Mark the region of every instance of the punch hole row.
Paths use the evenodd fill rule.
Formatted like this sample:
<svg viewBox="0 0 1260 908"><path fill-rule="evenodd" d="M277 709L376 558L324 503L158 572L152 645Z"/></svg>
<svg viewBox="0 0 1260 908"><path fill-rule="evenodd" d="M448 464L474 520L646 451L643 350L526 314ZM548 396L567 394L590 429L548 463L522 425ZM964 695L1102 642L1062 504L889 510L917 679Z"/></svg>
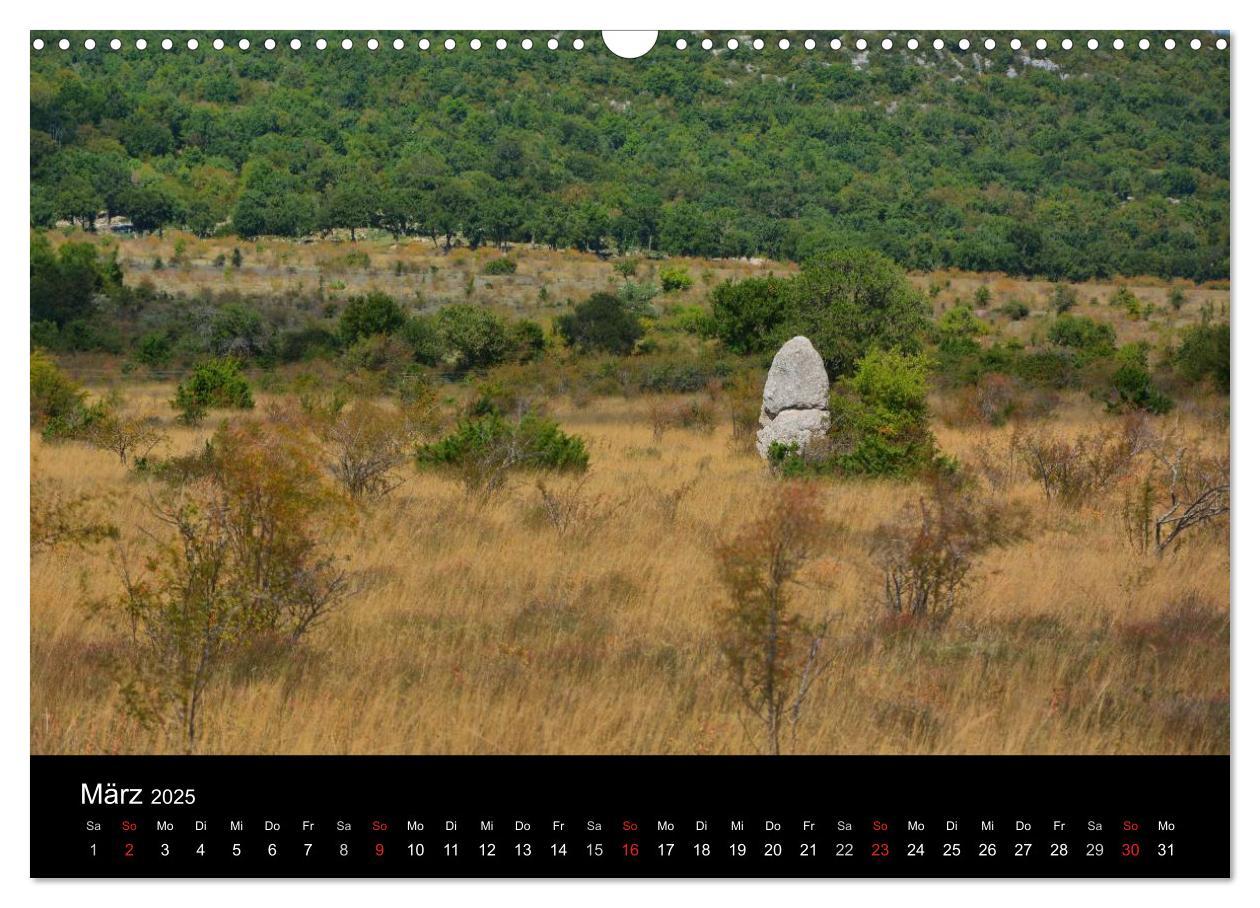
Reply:
<svg viewBox="0 0 1260 908"><path fill-rule="evenodd" d="M938 51L946 50L950 44L940 37L927 42L914 37L896 41L888 37L873 43L861 37L851 44L857 51L906 49L912 51L929 46ZM479 38L471 38L462 43L454 37L435 40L420 38L414 46L423 52L438 47L451 51L464 47L475 52L488 45ZM759 52L768 46L760 36L744 41L734 37L720 43L706 37L696 43L705 51L725 49L731 51L749 47ZM311 42L314 48L321 51L333 47L352 51L357 45L355 39L348 37L331 41L321 37ZM808 36L799 45L811 51L823 46L834 51L847 46L839 37L818 40ZM1135 42L1136 49L1147 50L1160 44L1167 51L1179 47L1177 40L1170 37L1158 43L1144 37ZM1188 42L1189 49L1198 50L1205 47L1226 50L1230 43L1223 36L1206 44L1197 37ZM956 40L951 48L965 53L973 48L971 40L965 37ZM386 45L380 39L372 37L361 43L368 51L377 51ZM978 45L991 52L998 47L997 38L980 38ZM387 42L397 52L413 46L400 37ZM782 37L772 44L784 52L794 47L790 38ZM269 37L259 42L263 49L272 51L281 45L275 38ZM122 51L124 42L115 36L104 45L111 51ZM1031 45L1038 51L1050 50L1051 42L1038 37ZM1058 41L1060 50L1069 51L1078 46L1070 37ZM1104 45L1098 38L1090 37L1084 43L1085 49L1096 50ZM172 51L177 45L172 38L162 38L158 44L162 50ZM209 45L217 51L232 47L221 38L213 38ZM240 38L233 46L242 51L249 51L253 46L248 38ZM561 49L561 42L553 37L543 42L546 49L554 51ZM1124 39L1117 37L1108 42L1113 50L1124 50L1127 45ZM189 50L198 50L202 43L194 37L180 43ZM489 45L502 52L510 46L506 39L498 38ZM580 36L567 43L572 50L584 50L585 42ZM32 49L40 51L50 46L42 37L32 40ZM71 50L70 39L60 38L53 46L63 51ZM533 50L535 41L527 36L516 45L525 50ZM692 46L687 39L679 37L672 46L681 51ZM292 50L301 50L304 45L300 38L293 37L286 44ZM90 51L99 48L96 39L86 38L81 47ZM1012 38L1007 43L1013 51L1025 47L1020 38ZM146 38L134 40L134 49L145 50L150 46Z"/></svg>

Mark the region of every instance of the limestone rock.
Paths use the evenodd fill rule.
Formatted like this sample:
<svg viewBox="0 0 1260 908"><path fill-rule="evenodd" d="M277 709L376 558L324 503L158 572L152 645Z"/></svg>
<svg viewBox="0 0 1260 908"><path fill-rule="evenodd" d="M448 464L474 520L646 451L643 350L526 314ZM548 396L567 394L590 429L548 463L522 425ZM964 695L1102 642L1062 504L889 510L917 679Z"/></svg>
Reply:
<svg viewBox="0 0 1260 908"><path fill-rule="evenodd" d="M822 358L807 338L796 336L783 345L774 357L763 391L763 413L771 420L784 410L826 410L828 406L829 382Z"/></svg>
<svg viewBox="0 0 1260 908"><path fill-rule="evenodd" d="M795 443L800 451L804 451L809 443L824 436L830 424L830 416L828 410L812 409L790 409L781 411L758 431L756 438L756 445L758 452L763 459L767 458L770 446L776 441L789 446Z"/></svg>
<svg viewBox="0 0 1260 908"><path fill-rule="evenodd" d="M822 358L807 338L798 336L788 341L774 357L764 389L756 443L759 454L765 459L772 444L796 445L803 452L811 442L824 437L831 423L828 408L829 382Z"/></svg>

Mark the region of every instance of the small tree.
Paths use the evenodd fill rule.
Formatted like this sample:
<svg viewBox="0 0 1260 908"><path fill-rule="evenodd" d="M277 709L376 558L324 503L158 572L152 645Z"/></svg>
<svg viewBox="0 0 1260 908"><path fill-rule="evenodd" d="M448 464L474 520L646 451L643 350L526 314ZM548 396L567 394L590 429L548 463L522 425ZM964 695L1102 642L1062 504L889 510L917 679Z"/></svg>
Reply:
<svg viewBox="0 0 1260 908"><path fill-rule="evenodd" d="M133 650L126 662L129 674L123 685L125 707L140 721L173 721L189 751L196 749L204 694L215 677L236 656L266 641L292 646L350 593L347 575L327 549L328 536L340 523L336 497L323 487L305 440L289 426L265 427L256 422L217 431L208 475L167 491L153 502L151 512L168 533L156 537L141 575L122 567L123 591L117 605L130 631Z"/></svg>
<svg viewBox="0 0 1260 908"><path fill-rule="evenodd" d="M795 731L810 690L831 659L823 652L831 616L813 622L793 609L793 593L807 564L821 554L828 530L816 489L802 483L782 486L763 502L757 516L715 549L719 577L729 598L717 611L722 656L742 704L761 726L767 753L780 754L785 725Z"/></svg>
<svg viewBox="0 0 1260 908"><path fill-rule="evenodd" d="M155 428L151 420L121 415L111 408L99 418L92 421L84 430L83 438L94 446L118 455L120 464L125 467L130 463L146 458L166 437Z"/></svg>
<svg viewBox="0 0 1260 908"><path fill-rule="evenodd" d="M601 292L595 294L576 306L573 312L561 315L556 321L557 330L569 345L583 351L605 352L620 355L629 354L644 333L638 319L624 302L613 294Z"/></svg>

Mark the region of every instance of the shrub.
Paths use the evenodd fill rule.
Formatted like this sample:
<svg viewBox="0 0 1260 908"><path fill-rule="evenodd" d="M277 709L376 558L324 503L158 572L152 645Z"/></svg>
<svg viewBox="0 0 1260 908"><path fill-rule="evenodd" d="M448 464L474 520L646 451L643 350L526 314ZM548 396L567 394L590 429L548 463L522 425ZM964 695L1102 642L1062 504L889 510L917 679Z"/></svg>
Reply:
<svg viewBox="0 0 1260 908"><path fill-rule="evenodd" d="M1052 344L1072 349L1086 356L1103 356L1111 354L1115 348L1115 330L1108 324L1099 322L1084 316L1061 315L1052 322L1048 330L1047 337Z"/></svg>
<svg viewBox="0 0 1260 908"><path fill-rule="evenodd" d="M179 412L181 421L195 425L202 420L209 409L220 408L253 409L254 403L248 382L242 372L239 361L231 357L223 357L201 362L194 366L192 374L178 385L171 406Z"/></svg>
<svg viewBox="0 0 1260 908"><path fill-rule="evenodd" d="M156 369L169 364L173 355L173 345L171 337L166 332L151 332L142 336L136 343L131 356L138 363Z"/></svg>
<svg viewBox="0 0 1260 908"><path fill-rule="evenodd" d="M791 332L808 336L824 359L829 375L834 378L853 373L862 357L875 349L899 349L908 353L916 352L928 325L929 307L922 293L910 284L901 268L889 258L879 253L865 250L842 250L821 255L806 262L799 276L793 280Z"/></svg>
<svg viewBox="0 0 1260 908"><path fill-rule="evenodd" d="M1031 311L1029 306L1025 301L1014 299L1010 299L1002 305L1000 310L1002 314L1014 321L1018 321L1028 317Z"/></svg>
<svg viewBox="0 0 1260 908"><path fill-rule="evenodd" d="M1129 316L1135 318L1141 314L1141 303L1133 292L1126 286L1121 286L1108 297L1108 305L1124 309Z"/></svg>
<svg viewBox="0 0 1260 908"><path fill-rule="evenodd" d="M658 276L663 290L667 293L683 291L689 289L693 284L693 280L687 269L681 266L667 266L660 269Z"/></svg>
<svg viewBox="0 0 1260 908"><path fill-rule="evenodd" d="M1008 376L991 372L981 377L974 390L974 397L978 415L985 422L994 426L1004 425L1016 411L1018 400L1015 382Z"/></svg>
<svg viewBox="0 0 1260 908"><path fill-rule="evenodd" d="M517 270L517 263L515 259L505 256L490 260L482 267L482 273L486 275L508 275L515 274Z"/></svg>
<svg viewBox="0 0 1260 908"><path fill-rule="evenodd" d="M52 358L42 351L36 350L30 353L30 424L34 427L43 427L51 421L71 419L83 411L85 406L86 392L63 372Z"/></svg>
<svg viewBox="0 0 1260 908"><path fill-rule="evenodd" d="M373 291L364 296L353 297L349 299L339 318L339 333L344 345L349 346L361 338L377 334L392 334L403 326L405 317L401 309L392 297L377 291Z"/></svg>
<svg viewBox="0 0 1260 908"><path fill-rule="evenodd" d="M1132 344L1121 348L1118 354L1120 364L1111 376L1106 402L1107 409L1113 411L1131 411L1142 410L1157 414L1167 413L1173 406L1172 399L1154 387L1153 378L1147 366L1145 346Z"/></svg>
<svg viewBox="0 0 1260 908"><path fill-rule="evenodd" d="M501 317L482 307L470 304L453 304L440 309L435 318L435 324L445 350L445 355L457 370L464 371L488 368L503 362L511 351L512 345L507 325Z"/></svg>
<svg viewBox="0 0 1260 908"><path fill-rule="evenodd" d="M992 300L992 293L988 285L982 284L974 291L973 298L974 305L978 308L985 309Z"/></svg>
<svg viewBox="0 0 1260 908"><path fill-rule="evenodd" d="M312 413L314 428L325 449L327 467L334 478L352 498L362 500L383 497L395 489L403 480L395 471L412 455L416 441L433 423L434 407L431 399L398 409L389 408L367 400L360 400L347 407L334 406Z"/></svg>
<svg viewBox="0 0 1260 908"><path fill-rule="evenodd" d="M398 332L398 338L411 349L414 360L425 365L434 366L441 362L444 351L442 337L434 318L421 316L407 319Z"/></svg>
<svg viewBox="0 0 1260 908"><path fill-rule="evenodd" d="M852 373L859 359L873 349L900 349L914 353L928 327L930 310L924 296L908 282L903 271L889 258L873 251L848 249L830 252L808 259L799 275L790 279L754 278L736 283L726 282L711 291L716 334L730 349L738 353L770 353L795 334L807 335L822 357L832 378Z"/></svg>
<svg viewBox="0 0 1260 908"><path fill-rule="evenodd" d="M1178 373L1187 381L1196 382L1209 378L1221 394L1230 394L1230 328L1228 324L1211 325L1203 324L1190 328L1173 356L1173 363Z"/></svg>
<svg viewBox="0 0 1260 908"><path fill-rule="evenodd" d="M831 616L812 621L794 608L793 593L807 564L822 553L832 530L825 519L816 489L804 484L791 484L776 490L759 505L753 519L715 547L718 575L729 600L718 609L717 621L722 657L740 701L764 730L767 753L780 754L785 727L795 730L811 687L834 659L824 652Z"/></svg>
<svg viewBox="0 0 1260 908"><path fill-rule="evenodd" d="M928 361L922 356L891 352L875 351L860 359L853 377L844 385L848 393L833 404L833 420L841 445L838 465L844 473L877 476L909 476L921 471L932 463L936 450L935 441L928 424L927 391Z"/></svg>
<svg viewBox="0 0 1260 908"><path fill-rule="evenodd" d="M1171 287L1168 292L1167 297L1169 305L1174 311L1180 311L1186 300L1186 295L1183 289L1179 287Z"/></svg>
<svg viewBox="0 0 1260 908"><path fill-rule="evenodd" d="M359 339L345 351L345 361L351 368L372 373L380 373L391 376L401 371L414 362L414 353L412 348L400 338L383 334L373 334Z"/></svg>
<svg viewBox="0 0 1260 908"><path fill-rule="evenodd" d="M791 285L789 281L771 276L762 278L752 278L738 282L727 280L713 289L711 295L714 321L717 335L728 348L739 354L768 352L786 340L786 323L789 317L788 295Z"/></svg>
<svg viewBox="0 0 1260 908"><path fill-rule="evenodd" d="M1050 304L1055 313L1061 315L1066 313L1077 305L1079 296L1078 291L1070 285L1061 283L1055 283L1052 288Z"/></svg>
<svg viewBox="0 0 1260 908"><path fill-rule="evenodd" d="M947 343L952 341L969 340L987 333L988 327L984 322L974 315L973 311L967 306L958 305L944 312L938 319L936 323L936 333L938 341L942 343Z"/></svg>
<svg viewBox="0 0 1260 908"><path fill-rule="evenodd" d="M456 470L470 491L489 493L501 488L511 472L525 470L552 472L585 472L590 459L585 444L580 437L567 435L552 421L531 413L524 414L519 420L509 421L497 412L490 412L478 418L462 421L452 434L435 443L420 447L417 453L417 464L422 467L439 467Z"/></svg>
<svg viewBox="0 0 1260 908"><path fill-rule="evenodd" d="M638 282L631 280L627 280L618 288L617 296L631 314L638 318L657 316L657 310L652 302L658 295L660 291L656 285L649 282Z"/></svg>
<svg viewBox="0 0 1260 908"><path fill-rule="evenodd" d="M575 307L573 312L562 315L556 320L556 326L561 335L570 346L585 352L604 352L621 355L630 353L644 332L639 320L618 297L608 293L600 292L593 295Z"/></svg>
<svg viewBox="0 0 1260 908"><path fill-rule="evenodd" d="M512 323L509 328L509 340L511 351L510 358L517 362L524 363L538 359L546 349L546 337L542 326L535 322L527 319L521 319Z"/></svg>
<svg viewBox="0 0 1260 908"><path fill-rule="evenodd" d="M882 574L882 600L886 617L896 623L904 621L922 622L935 629L944 625L962 604L970 583L976 557L986 549L1017 538L1017 523L992 502L978 502L965 480L938 478L917 504L907 505L896 519L876 529L871 553Z"/></svg>
<svg viewBox="0 0 1260 908"><path fill-rule="evenodd" d="M206 478L166 491L153 504L154 517L168 530L165 538L157 535L140 574L123 571L123 591L116 605L131 641L123 690L125 708L141 722L168 721L176 725L188 751L196 747L200 726L200 707L209 684L232 659L265 641L291 647L351 593L347 575L327 548L327 539L342 521L336 498L322 484L306 440L286 426L268 428L250 422L242 426L221 428L214 437L212 470Z"/></svg>
<svg viewBox="0 0 1260 908"><path fill-rule="evenodd" d="M1012 450L1025 467L1029 476L1039 484L1047 500L1057 500L1070 507L1080 507L1097 496L1105 494L1113 482L1129 473L1138 455L1150 448L1152 441L1148 427L1142 416L1128 417L1120 427L1079 435L1074 439L1066 439L1044 432L1014 434L1011 441Z"/></svg>
<svg viewBox="0 0 1260 908"><path fill-rule="evenodd" d="M619 275L627 279L634 277L641 262L638 257L627 257L618 261L613 264L614 271Z"/></svg>

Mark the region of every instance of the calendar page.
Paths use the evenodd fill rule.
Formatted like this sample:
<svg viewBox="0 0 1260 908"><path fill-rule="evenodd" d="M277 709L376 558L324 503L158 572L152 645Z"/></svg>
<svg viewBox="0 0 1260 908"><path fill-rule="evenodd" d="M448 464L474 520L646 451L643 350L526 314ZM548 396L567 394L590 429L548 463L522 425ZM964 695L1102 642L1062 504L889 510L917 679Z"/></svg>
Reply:
<svg viewBox="0 0 1260 908"><path fill-rule="evenodd" d="M32 877L1226 877L1230 875L1230 35L1223 31L852 31L36 31L29 33L30 710Z"/></svg>

